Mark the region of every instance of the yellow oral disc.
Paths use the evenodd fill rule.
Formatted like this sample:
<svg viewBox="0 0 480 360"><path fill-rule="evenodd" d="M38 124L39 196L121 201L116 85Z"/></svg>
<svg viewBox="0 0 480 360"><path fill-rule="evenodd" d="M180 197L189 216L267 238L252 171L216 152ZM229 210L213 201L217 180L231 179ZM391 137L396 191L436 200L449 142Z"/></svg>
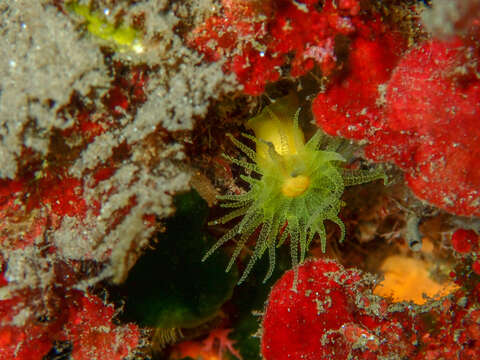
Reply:
<svg viewBox="0 0 480 360"><path fill-rule="evenodd" d="M310 177L303 175L299 175L299 176L287 178L284 182L281 189L283 195L287 197L297 197L303 194L308 188L310 184Z"/></svg>

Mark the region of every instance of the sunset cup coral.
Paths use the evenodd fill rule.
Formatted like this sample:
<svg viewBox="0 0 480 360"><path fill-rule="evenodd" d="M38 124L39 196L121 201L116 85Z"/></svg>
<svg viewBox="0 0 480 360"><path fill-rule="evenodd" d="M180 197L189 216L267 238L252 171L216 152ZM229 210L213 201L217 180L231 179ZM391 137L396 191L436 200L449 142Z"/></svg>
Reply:
<svg viewBox="0 0 480 360"><path fill-rule="evenodd" d="M305 259L308 247L315 235L319 234L323 252L326 247L326 233L323 221L329 220L338 225L341 231L340 242L345 237L345 227L338 214L343 204L341 198L345 187L387 177L381 170L348 170L344 168L347 159L338 152L340 142L328 139L320 130L305 144L303 133L298 124L298 114L292 96L278 100L264 109L260 114L249 121L247 126L254 130L256 137L245 134L243 136L255 142L257 148L256 152L230 135L231 140L252 162L236 159L226 155L231 162L259 175L241 176L250 186L249 192L238 195L223 195L218 198L227 201L220 206L235 209L228 214L216 220L212 224L225 223L242 216L244 217L219 239L217 243L205 254L204 260L225 243L238 235L239 239L227 268L228 271L255 230L261 227L253 253L239 282L245 280L256 261L268 250L269 266L265 281L272 275L275 263L275 248L289 239L293 267Z"/></svg>

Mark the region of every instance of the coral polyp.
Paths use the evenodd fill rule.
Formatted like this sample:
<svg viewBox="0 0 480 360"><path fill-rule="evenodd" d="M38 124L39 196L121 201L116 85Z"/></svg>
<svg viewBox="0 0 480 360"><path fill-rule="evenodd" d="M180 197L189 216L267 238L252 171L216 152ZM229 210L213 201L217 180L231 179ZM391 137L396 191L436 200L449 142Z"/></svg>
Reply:
<svg viewBox="0 0 480 360"><path fill-rule="evenodd" d="M325 252L327 239L324 221L329 220L338 225L341 231L340 242L345 238L345 227L338 214L343 204L341 197L346 186L368 182L380 178L386 179L385 174L380 169L368 170L345 170L346 158L338 152L341 142L329 138L319 130L305 144L304 135L298 124L299 111L292 112L292 96L278 100L264 109L260 114L249 121L246 125L254 130L256 137L246 134L242 135L256 143L256 152L230 135L231 140L246 156L250 161L241 160L225 155L229 161L259 175L240 175L251 187L246 193L238 195L223 195L218 198L225 201L220 206L235 209L212 224L223 224L239 217L244 217L220 238L217 242L204 256L204 260L226 242L238 236L239 238L227 268L228 272L247 242L258 228L259 232L253 252L239 283L245 280L256 261L267 251L269 258L269 267L264 282L272 275L275 266L276 248L289 239L292 262L294 267L305 259L310 244L317 233L320 238L322 251Z"/></svg>

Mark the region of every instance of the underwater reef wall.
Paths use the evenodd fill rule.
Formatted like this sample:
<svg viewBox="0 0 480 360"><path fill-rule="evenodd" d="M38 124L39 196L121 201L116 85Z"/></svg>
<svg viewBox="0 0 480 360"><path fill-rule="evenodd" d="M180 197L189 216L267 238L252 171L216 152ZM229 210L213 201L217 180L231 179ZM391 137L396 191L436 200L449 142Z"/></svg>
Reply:
<svg viewBox="0 0 480 360"><path fill-rule="evenodd" d="M7 0L0 2L0 310L0 359L269 359L474 359L479 357L480 271L480 171L476 163L480 157L480 1L247 0L129 1Z"/></svg>

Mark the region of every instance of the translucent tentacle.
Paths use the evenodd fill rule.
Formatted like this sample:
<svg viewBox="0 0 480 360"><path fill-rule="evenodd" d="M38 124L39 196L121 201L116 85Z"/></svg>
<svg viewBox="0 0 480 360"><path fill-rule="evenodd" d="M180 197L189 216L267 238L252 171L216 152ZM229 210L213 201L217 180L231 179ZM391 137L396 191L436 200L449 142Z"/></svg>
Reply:
<svg viewBox="0 0 480 360"><path fill-rule="evenodd" d="M346 159L340 154L335 152L327 151L318 151L319 158L323 161L321 162L329 162L333 161L346 162Z"/></svg>
<svg viewBox="0 0 480 360"><path fill-rule="evenodd" d="M237 284L241 284L248 276L252 269L255 262L259 259L259 255L261 248L263 244L261 242L257 241L252 255L240 279ZM263 226L262 229L263 231Z"/></svg>
<svg viewBox="0 0 480 360"><path fill-rule="evenodd" d="M275 243L276 245L276 240L275 238L278 232L280 226L279 224L279 220L278 216L274 218L274 222L270 231L270 233L267 239L268 250L269 256L269 267L263 282L264 283L272 276L274 269L275 265L276 249Z"/></svg>
<svg viewBox="0 0 480 360"><path fill-rule="evenodd" d="M269 258L269 267L267 272L263 281L265 284L272 275L275 267L276 255L276 251L275 242L273 241L269 244L268 248Z"/></svg>
<svg viewBox="0 0 480 360"><path fill-rule="evenodd" d="M246 226L242 235L236 246L232 255L226 268L226 272L230 271L231 268L239 255L245 244L249 238L258 226L262 223L262 219L258 217L255 221Z"/></svg>
<svg viewBox="0 0 480 360"><path fill-rule="evenodd" d="M300 218L299 224L299 228L298 226L299 232L300 254L300 262L301 264L304 260L306 255L307 247L307 241L306 230L305 226L301 220Z"/></svg>
<svg viewBox="0 0 480 360"><path fill-rule="evenodd" d="M314 150L318 149L319 146L321 141L324 137L324 135L321 131L317 131L310 139L306 144L305 146L312 150Z"/></svg>
<svg viewBox="0 0 480 360"><path fill-rule="evenodd" d="M288 236L288 232L287 230L288 224L287 226L282 233L283 234L281 234L276 247L278 248L278 247L282 246L285 241L286 240ZM283 225L282 226L283 228Z"/></svg>
<svg viewBox="0 0 480 360"><path fill-rule="evenodd" d="M256 161L256 155L255 151L246 145L235 138L234 138L232 134L227 134L227 135L236 147L238 148L249 157L252 161Z"/></svg>
<svg viewBox="0 0 480 360"><path fill-rule="evenodd" d="M258 210L253 206L252 205L245 215L243 219L239 222L239 233L243 232L244 228L248 227L250 223L256 219L256 218L260 218L263 219L263 216L259 210Z"/></svg>
<svg viewBox="0 0 480 360"><path fill-rule="evenodd" d="M385 186L388 182L388 178L386 174L380 169L375 169L374 171L368 170L352 170L344 169L342 176L344 181L345 186L350 186L370 182L379 179L383 179Z"/></svg>
<svg viewBox="0 0 480 360"><path fill-rule="evenodd" d="M310 227L308 228L307 229L307 240L306 244L307 249L309 248L315 234L315 231Z"/></svg>
<svg viewBox="0 0 480 360"><path fill-rule="evenodd" d="M316 224L315 229L316 233L318 233L320 237L321 247L322 253L325 253L326 251L326 240L327 242L325 226L322 219L322 221L320 221Z"/></svg>
<svg viewBox="0 0 480 360"><path fill-rule="evenodd" d="M289 229L290 237L291 254L292 260L292 265L295 266L298 264L298 247L300 238L299 234L298 223L296 219L290 219L288 229Z"/></svg>
<svg viewBox="0 0 480 360"><path fill-rule="evenodd" d="M251 185L252 186L253 186L260 183L261 181L262 180L255 179L249 176L244 175L240 175L240 178Z"/></svg>
<svg viewBox="0 0 480 360"><path fill-rule="evenodd" d="M257 242L261 245L259 249L257 250L259 251L258 258L262 256L268 245L268 237L270 236L270 232L273 224L273 218L269 218L264 221L262 228L258 237Z"/></svg>
<svg viewBox="0 0 480 360"><path fill-rule="evenodd" d="M213 221L209 222L209 226L210 225L224 224L230 221L247 213L249 209L249 207L244 207L239 209L231 211L231 212L220 218Z"/></svg>
<svg viewBox="0 0 480 360"><path fill-rule="evenodd" d="M242 194L235 195L233 194L221 195L217 195L216 199L223 200L236 201L251 200L253 197L250 191L249 192Z"/></svg>
<svg viewBox="0 0 480 360"><path fill-rule="evenodd" d="M276 246L277 248L283 245L289 234L287 230L288 230L288 222L285 215L287 213L287 209L291 206L291 201L289 201L284 203L282 207L277 211L276 215L279 219L279 232L283 227L284 229L278 240L278 242Z"/></svg>
<svg viewBox="0 0 480 360"><path fill-rule="evenodd" d="M255 142L256 145L260 144L264 144L265 142L257 138L256 137L246 133L242 133L241 135L246 138L254 142Z"/></svg>
<svg viewBox="0 0 480 360"><path fill-rule="evenodd" d="M334 137L332 138L330 138L328 143L325 147L325 151L329 152L333 152L337 153L337 151L344 142L344 140L340 138Z"/></svg>
<svg viewBox="0 0 480 360"><path fill-rule="evenodd" d="M338 216L331 214L328 219L338 225L341 231L341 234L339 242L343 242L345 238L345 232L346 234L345 226L341 219Z"/></svg>
<svg viewBox="0 0 480 360"><path fill-rule="evenodd" d="M226 154L221 155L226 159L232 163L233 163L246 169L260 173L260 171L258 167L255 163L252 163L237 159Z"/></svg>
<svg viewBox="0 0 480 360"><path fill-rule="evenodd" d="M322 221L326 218L326 214L330 205L334 200L334 198L332 197L328 197L330 198L325 199L323 203L318 205L316 211L312 214L311 215L306 225L308 227L310 227L315 223L320 220Z"/></svg>
<svg viewBox="0 0 480 360"><path fill-rule="evenodd" d="M251 203L252 200L248 201L243 201L228 203L224 203L220 204L220 207L225 208L237 208L247 206Z"/></svg>
<svg viewBox="0 0 480 360"><path fill-rule="evenodd" d="M296 288L298 280L298 267L297 269L298 261L298 246L299 238L298 227L294 226L292 226L290 232L289 230L290 236L290 248L291 254L292 266L294 270L294 277L292 286L292 290L296 291ZM289 226L290 228L290 223Z"/></svg>
<svg viewBox="0 0 480 360"><path fill-rule="evenodd" d="M220 247L231 239L238 234L239 224L237 224L231 229L222 236L207 252L203 257L201 261L203 262L216 251Z"/></svg>

